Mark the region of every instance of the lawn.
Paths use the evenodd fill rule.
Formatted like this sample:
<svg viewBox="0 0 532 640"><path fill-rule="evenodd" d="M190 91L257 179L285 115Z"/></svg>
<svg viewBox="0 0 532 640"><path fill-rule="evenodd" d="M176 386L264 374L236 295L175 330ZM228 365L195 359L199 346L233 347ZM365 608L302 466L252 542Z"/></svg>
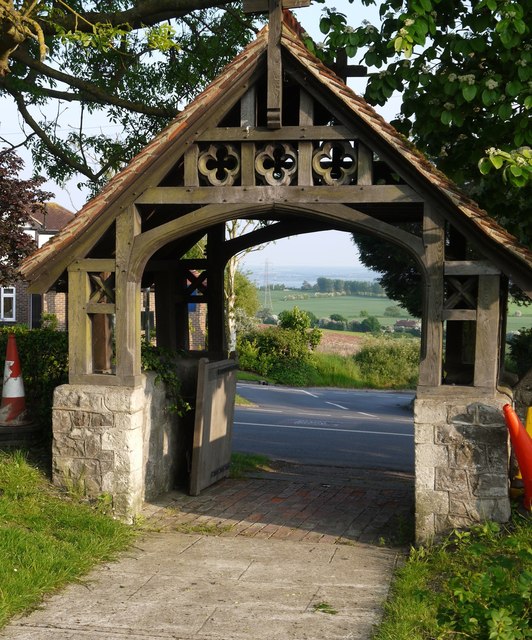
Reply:
<svg viewBox="0 0 532 640"><path fill-rule="evenodd" d="M384 315L385 309L398 304L386 298L371 296L352 296L314 297L313 291L307 294L303 291L289 290L282 291L274 290L271 294L273 311L277 316L281 311L291 309L296 306L303 310L312 312L319 318L326 318L335 313L342 315L349 320L362 319L360 313L365 311L368 315L377 317L382 326L393 326L397 320L412 318L405 310L401 316L388 317ZM514 332L524 327L528 328L532 327L532 306L526 307L519 306L511 302L509 306L507 325L507 332ZM307 295L306 299L288 299Z"/></svg>

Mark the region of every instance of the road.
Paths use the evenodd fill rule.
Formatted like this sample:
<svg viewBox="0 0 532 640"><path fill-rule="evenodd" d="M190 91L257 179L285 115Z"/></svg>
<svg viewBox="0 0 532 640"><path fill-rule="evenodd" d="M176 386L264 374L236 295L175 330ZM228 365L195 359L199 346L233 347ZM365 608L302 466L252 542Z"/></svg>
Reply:
<svg viewBox="0 0 532 640"><path fill-rule="evenodd" d="M411 405L414 393L313 388L307 389L267 386L239 383L237 393L255 404L251 407L236 406L233 436L233 449L240 452L264 454L272 458L299 463L370 469L374 468L411 472L414 468L413 419Z"/></svg>

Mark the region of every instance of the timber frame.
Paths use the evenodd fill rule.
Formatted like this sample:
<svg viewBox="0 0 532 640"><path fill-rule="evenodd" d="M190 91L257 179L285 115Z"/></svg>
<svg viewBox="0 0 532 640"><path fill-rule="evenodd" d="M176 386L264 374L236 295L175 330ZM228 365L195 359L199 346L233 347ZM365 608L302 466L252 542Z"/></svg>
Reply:
<svg viewBox="0 0 532 640"><path fill-rule="evenodd" d="M424 304L419 388L441 389L458 385L486 391L497 389L503 361L506 298L508 278L532 296L532 256L460 191L338 78L304 47L301 26L277 1L270 0L271 22L228 68L78 214L67 228L25 262L22 271L33 292L41 292L68 280L70 384L138 385L140 378L141 288L156 288L157 344L172 348L188 349L188 305L192 300L208 304L208 357L221 359L227 355L224 315L224 267L231 256L251 246L291 235L329 229L368 234L404 248L417 263L424 285ZM264 225L248 234L227 241L224 231L226 221L235 219L256 220ZM182 257L200 238L207 236L206 258L190 262Z"/></svg>

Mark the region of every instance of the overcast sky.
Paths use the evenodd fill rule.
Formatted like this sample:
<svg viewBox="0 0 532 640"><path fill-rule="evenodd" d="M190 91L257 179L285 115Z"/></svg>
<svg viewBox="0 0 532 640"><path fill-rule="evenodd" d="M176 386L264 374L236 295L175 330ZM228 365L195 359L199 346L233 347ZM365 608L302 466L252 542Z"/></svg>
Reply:
<svg viewBox="0 0 532 640"><path fill-rule="evenodd" d="M313 233L281 240L249 255L245 263L259 265L267 261L279 265L297 265L326 264L334 266L350 266L358 264L357 255L349 234L335 231ZM19 125L19 117L14 102L5 96L0 101L0 135L15 144L24 140ZM73 211L79 210L86 201L87 193L76 189L76 180L72 180L64 190L52 182L47 182L43 188L54 193L56 202ZM347 15L349 24L355 24L367 18L376 24L378 15L376 7L364 8L358 0L351 4L346 0L327 0L327 4L332 5ZM319 21L323 4L313 6L295 11L298 19L317 43L324 38L319 29ZM380 110L383 116L389 120L393 118L398 110L398 100L396 99ZM26 163L25 177L31 176L31 160L29 154L20 149L19 153ZM349 80L352 87L359 92L364 91L364 79ZM102 127L106 132L111 125Z"/></svg>

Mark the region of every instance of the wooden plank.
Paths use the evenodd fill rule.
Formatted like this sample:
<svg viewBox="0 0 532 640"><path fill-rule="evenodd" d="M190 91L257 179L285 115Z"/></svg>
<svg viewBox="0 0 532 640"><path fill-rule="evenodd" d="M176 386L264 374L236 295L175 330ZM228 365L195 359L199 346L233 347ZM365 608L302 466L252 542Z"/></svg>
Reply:
<svg viewBox="0 0 532 640"><path fill-rule="evenodd" d="M84 308L86 313L91 314L114 314L116 310L115 304L109 303L87 303Z"/></svg>
<svg viewBox="0 0 532 640"><path fill-rule="evenodd" d="M90 373L92 369L92 355L91 322L84 308L90 296L90 283L87 273L73 270L68 273L69 282L68 303L68 323L69 329L68 333L69 347L69 382L74 385L73 376Z"/></svg>
<svg viewBox="0 0 532 640"><path fill-rule="evenodd" d="M207 238L207 254L208 294L207 319L208 351L220 355L217 357L224 357L226 349L225 306L225 281L224 276L225 264L223 260L223 247L225 239L225 224L219 224L209 230Z"/></svg>
<svg viewBox="0 0 532 640"><path fill-rule="evenodd" d="M462 261L445 261L444 270L445 275L461 276L480 275L500 275L500 270L489 262L487 261L478 261L464 260Z"/></svg>
<svg viewBox="0 0 532 640"><path fill-rule="evenodd" d="M373 153L369 148L360 142L358 144L358 159L357 182L358 185L372 185L373 181Z"/></svg>
<svg viewBox="0 0 532 640"><path fill-rule="evenodd" d="M474 309L443 309L442 314L442 320L459 321L477 321L477 311Z"/></svg>
<svg viewBox="0 0 532 640"><path fill-rule="evenodd" d="M78 271L98 273L107 272L114 272L116 267L115 259L110 258L108 259L84 259L76 260L68 266L68 271Z"/></svg>
<svg viewBox="0 0 532 640"><path fill-rule="evenodd" d="M117 217L116 224L116 305L116 356L117 360L116 371L117 375L123 378L134 377L140 374L141 364L140 360L141 312L141 301L140 278L136 280L131 280L130 263L131 253L135 237L140 234L141 226L140 217L134 205Z"/></svg>
<svg viewBox="0 0 532 640"><path fill-rule="evenodd" d="M442 316L443 298L443 272L445 237L445 227L444 218L426 204L423 221L423 242L425 249L423 260L425 268L421 355L419 378L419 386L437 387L442 384L443 334Z"/></svg>
<svg viewBox="0 0 532 640"><path fill-rule="evenodd" d="M184 180L185 186L190 186L195 187L199 186L198 164L199 150L198 145L192 144L187 150L184 157Z"/></svg>
<svg viewBox="0 0 532 640"><path fill-rule="evenodd" d="M242 141L265 142L310 140L320 141L351 140L355 139L350 129L344 126L314 126L310 122L308 125L286 126L278 130L273 130L263 127L247 127L247 125L240 127L222 127L209 129L199 134L195 139L199 142L237 142Z"/></svg>
<svg viewBox="0 0 532 640"><path fill-rule="evenodd" d="M419 194L406 185L364 185L312 186L300 185L302 186L208 187L156 187L146 190L136 201L136 205L145 204L151 205L168 204L193 204L202 205L220 203L237 204L290 202L294 204L315 203L350 203L354 204L405 203L418 204L424 202Z"/></svg>
<svg viewBox="0 0 532 640"><path fill-rule="evenodd" d="M267 65L267 126L271 129L279 129L282 125L282 70L281 47L282 15L282 0L269 0L269 11L268 42Z"/></svg>
<svg viewBox="0 0 532 640"><path fill-rule="evenodd" d="M244 186L255 186L255 169L254 165L255 153L255 146L253 142L243 142L241 145L241 184ZM246 131L256 125L256 89L254 85L241 99L241 118L240 120L242 129Z"/></svg>
<svg viewBox="0 0 532 640"><path fill-rule="evenodd" d="M313 142L300 142L298 146L298 186L307 185L309 186L313 184L312 166ZM305 126L312 126L314 119L314 103L312 97L305 91L301 87L300 92L299 124Z"/></svg>
<svg viewBox="0 0 532 640"><path fill-rule="evenodd" d="M500 338L499 325L500 311L499 307L500 277L496 275L479 275L477 318L475 350L474 386L496 388L499 367L499 342Z"/></svg>

